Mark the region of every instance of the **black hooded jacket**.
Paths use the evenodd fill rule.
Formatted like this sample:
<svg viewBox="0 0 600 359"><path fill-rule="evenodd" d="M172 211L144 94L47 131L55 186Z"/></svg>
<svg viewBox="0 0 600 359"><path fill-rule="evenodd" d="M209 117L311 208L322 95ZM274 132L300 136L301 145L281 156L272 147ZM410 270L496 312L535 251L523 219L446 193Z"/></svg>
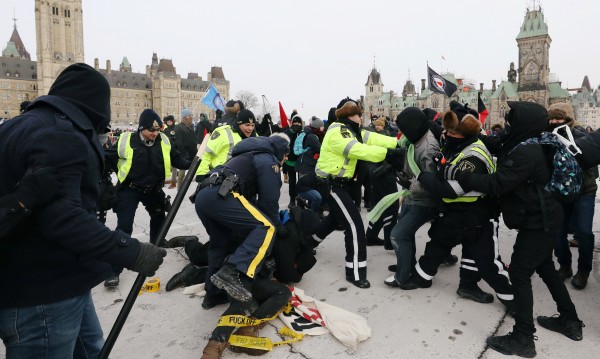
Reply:
<svg viewBox="0 0 600 359"><path fill-rule="evenodd" d="M541 145L534 144L520 145L523 141L529 138L538 136L545 130L548 120L548 113L542 106L528 102L507 102L511 109L507 117L507 121L510 125L510 132L502 138L502 146L498 154L497 172L489 175L481 175L466 173L457 179L465 191L473 189L481 192L500 196L500 203L503 219L508 228L526 230L536 230L555 229L562 224L563 214L561 205L551 194L543 190L543 186L550 180L551 170L545 153Z"/></svg>

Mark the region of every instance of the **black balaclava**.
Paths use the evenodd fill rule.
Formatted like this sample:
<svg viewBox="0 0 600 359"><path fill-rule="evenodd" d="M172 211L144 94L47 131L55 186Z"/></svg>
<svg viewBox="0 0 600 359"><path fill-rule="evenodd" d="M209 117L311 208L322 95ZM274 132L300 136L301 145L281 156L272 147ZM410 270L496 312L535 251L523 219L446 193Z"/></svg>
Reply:
<svg viewBox="0 0 600 359"><path fill-rule="evenodd" d="M520 143L529 138L539 136L545 130L548 123L548 114L546 110L543 106L532 102L518 101L508 101L507 103L510 108L509 112L505 117L508 126L506 127L507 133L502 139L502 152L507 153Z"/></svg>
<svg viewBox="0 0 600 359"><path fill-rule="evenodd" d="M110 87L104 76L93 68L86 64L78 63L70 66L63 70L54 82L49 90L48 95L57 96L71 103L80 109L88 118L97 132L99 133L109 125L111 113L110 108Z"/></svg>
<svg viewBox="0 0 600 359"><path fill-rule="evenodd" d="M427 116L425 114L422 110L416 107L408 107L399 114L396 119L396 123L399 129L406 138L413 144L417 142L426 134L429 129Z"/></svg>

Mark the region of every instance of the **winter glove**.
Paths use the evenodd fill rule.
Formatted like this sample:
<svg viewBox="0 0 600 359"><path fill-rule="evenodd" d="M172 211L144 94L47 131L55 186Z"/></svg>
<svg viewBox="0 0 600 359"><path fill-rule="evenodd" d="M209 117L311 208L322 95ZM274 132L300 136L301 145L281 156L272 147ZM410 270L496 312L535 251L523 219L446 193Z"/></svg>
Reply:
<svg viewBox="0 0 600 359"><path fill-rule="evenodd" d="M42 167L23 177L20 182L14 194L18 201L26 208L30 209L52 201L63 195L62 183L58 169L53 167Z"/></svg>
<svg viewBox="0 0 600 359"><path fill-rule="evenodd" d="M388 149L386 154L385 161L386 162L392 165L396 170L400 170L402 169L404 165L404 161L405 149L401 148L395 148L393 149Z"/></svg>
<svg viewBox="0 0 600 359"><path fill-rule="evenodd" d="M393 169L392 165L389 163L384 161L384 162L379 163L377 167L371 171L372 175L376 177L380 177Z"/></svg>
<svg viewBox="0 0 600 359"><path fill-rule="evenodd" d="M278 238L284 238L288 237L289 233L289 231L283 224L279 224L277 227L276 232Z"/></svg>
<svg viewBox="0 0 600 359"><path fill-rule="evenodd" d="M147 243L140 243L140 252L134 264L130 269L134 271L149 277L154 275L156 271L160 266L163 262L163 258L165 257L167 253L165 249L157 247L151 244Z"/></svg>
<svg viewBox="0 0 600 359"><path fill-rule="evenodd" d="M270 113L266 113L263 117L263 121L265 121L265 120L269 123L270 123L272 119Z"/></svg>
<svg viewBox="0 0 600 359"><path fill-rule="evenodd" d="M407 174L404 172L398 172L396 173L397 177L397 181L403 188L408 189L409 189L411 185L411 181Z"/></svg>

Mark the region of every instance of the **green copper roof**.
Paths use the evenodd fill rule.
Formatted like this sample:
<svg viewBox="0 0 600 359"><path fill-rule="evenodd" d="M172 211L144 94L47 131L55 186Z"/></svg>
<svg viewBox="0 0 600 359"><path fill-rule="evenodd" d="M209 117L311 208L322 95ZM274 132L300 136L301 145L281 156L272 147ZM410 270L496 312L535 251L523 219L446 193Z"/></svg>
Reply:
<svg viewBox="0 0 600 359"><path fill-rule="evenodd" d="M541 10L536 10L528 11L526 15L522 25L519 33L516 39L520 39L539 36L548 36L548 27L544 20L544 16Z"/></svg>
<svg viewBox="0 0 600 359"><path fill-rule="evenodd" d="M507 98L518 98L518 91L517 93L518 84L507 81L502 81L490 98L494 99L499 98L503 90L505 94L506 94Z"/></svg>
<svg viewBox="0 0 600 359"><path fill-rule="evenodd" d="M7 46L3 52L2 51L2 56L7 57L13 57L20 58L20 55L14 42L9 42L8 41Z"/></svg>
<svg viewBox="0 0 600 359"><path fill-rule="evenodd" d="M121 65L124 67L129 67L131 66L127 58L128 57L123 57L123 59Z"/></svg>
<svg viewBox="0 0 600 359"><path fill-rule="evenodd" d="M567 90L562 88L560 82L555 82L553 83L549 83L548 85L549 95L551 99L556 98L569 98L570 94Z"/></svg>

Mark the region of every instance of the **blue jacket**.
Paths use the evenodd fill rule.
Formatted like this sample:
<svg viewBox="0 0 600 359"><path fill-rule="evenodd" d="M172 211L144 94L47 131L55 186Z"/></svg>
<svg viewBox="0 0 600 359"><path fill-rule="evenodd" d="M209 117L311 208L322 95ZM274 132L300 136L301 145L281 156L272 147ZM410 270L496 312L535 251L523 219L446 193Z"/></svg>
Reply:
<svg viewBox="0 0 600 359"><path fill-rule="evenodd" d="M64 178L64 197L37 209L0 242L0 271L3 275L3 287L0 293L0 308L23 307L55 302L83 294L111 275L111 265L130 267L135 263L141 247L138 241L119 231L111 231L96 219L95 210L99 192L100 177L103 169L103 151L92 123L80 108L62 98L54 96L42 96L31 104L28 111L0 126L0 163L4 164L0 176L0 197L12 191L19 180L26 172L42 166L55 166Z"/></svg>

